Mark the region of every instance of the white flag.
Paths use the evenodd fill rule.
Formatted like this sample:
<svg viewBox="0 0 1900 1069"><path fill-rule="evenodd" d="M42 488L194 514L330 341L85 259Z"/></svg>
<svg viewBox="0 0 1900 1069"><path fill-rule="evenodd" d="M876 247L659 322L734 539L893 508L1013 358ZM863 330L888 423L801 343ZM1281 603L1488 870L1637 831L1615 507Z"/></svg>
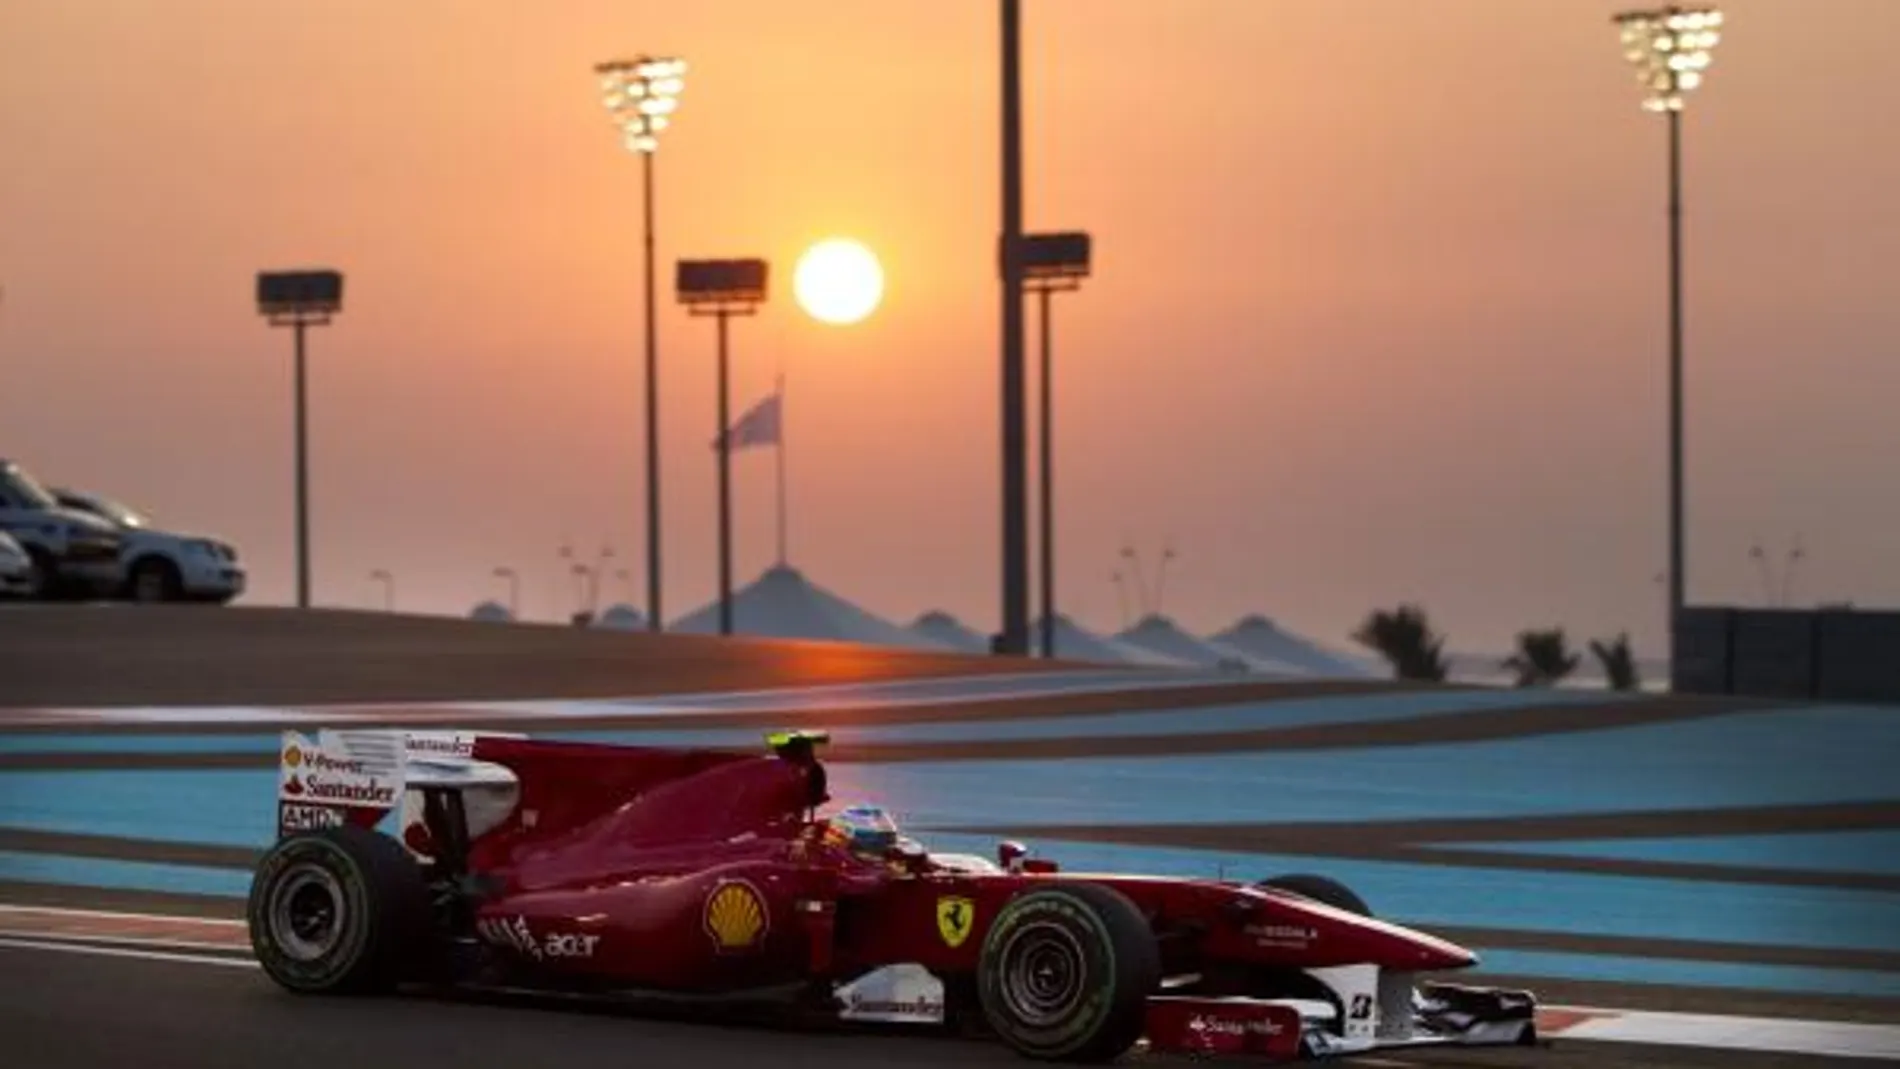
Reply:
<svg viewBox="0 0 1900 1069"><path fill-rule="evenodd" d="M781 432L781 407L782 393L775 392L757 404L738 419L726 433L728 449L736 451L753 446L779 444ZM712 445L716 451L720 445L716 439Z"/></svg>

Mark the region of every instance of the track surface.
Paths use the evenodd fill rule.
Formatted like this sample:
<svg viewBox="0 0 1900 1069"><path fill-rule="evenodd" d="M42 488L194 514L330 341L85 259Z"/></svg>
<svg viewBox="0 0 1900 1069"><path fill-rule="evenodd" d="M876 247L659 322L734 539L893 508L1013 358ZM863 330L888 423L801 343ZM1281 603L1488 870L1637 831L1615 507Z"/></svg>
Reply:
<svg viewBox="0 0 1900 1069"><path fill-rule="evenodd" d="M0 612L0 707L436 701L606 697L1040 670L1063 666L1032 660L861 650L836 645L586 632L564 627L494 626L376 614L240 609L73 607ZM296 1000L276 990L251 966L169 962L0 946L0 1032L10 1065L251 1067L268 1060L277 1069L355 1064L466 1069L540 1064L782 1067L1025 1065L997 1046L911 1035L809 1035L535 1009L422 1002ZM1366 1065L1441 1065L1594 1069L1601 1066L1692 1067L1866 1066L1868 1061L1589 1043L1560 1043L1552 1049L1421 1052L1357 1059ZM1701 991L1679 995L1657 988L1537 983L1547 998L1595 1004L1866 1019L1867 1006L1749 1005L1750 997ZM0 900L38 897L47 888L0 887Z"/></svg>
<svg viewBox="0 0 1900 1069"><path fill-rule="evenodd" d="M703 1069L852 1069L1027 1065L1004 1048L979 1042L915 1035L811 1033L788 1037L782 1030L733 1024L714 1025L532 1007L462 1004L417 999L357 1000L300 999L281 992L253 967L160 961L0 946L0 975L32 978L0 1000L0 1030L12 1065L86 1068L123 1065L250 1069L266 1061L275 1069L336 1069L337 1065L506 1069L553 1063L587 1066L641 1065ZM1621 1045L1559 1043L1543 1049L1412 1053L1355 1059L1356 1064L1557 1069L1590 1069L1610 1065L1668 1069L1777 1069L1796 1066L1867 1066L1866 1061ZM1129 1064L1195 1064L1138 1054Z"/></svg>

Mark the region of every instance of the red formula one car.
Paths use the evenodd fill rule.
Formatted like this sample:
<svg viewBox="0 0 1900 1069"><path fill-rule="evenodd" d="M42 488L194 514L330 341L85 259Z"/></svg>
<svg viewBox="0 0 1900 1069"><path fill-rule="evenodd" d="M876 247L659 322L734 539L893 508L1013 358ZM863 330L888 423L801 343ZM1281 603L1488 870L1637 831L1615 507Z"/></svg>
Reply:
<svg viewBox="0 0 1900 1069"><path fill-rule="evenodd" d="M1136 1046L1289 1060L1421 1044L1508 1045L1535 1041L1534 1000L1530 993L1424 981L1423 975L1474 965L1470 951L1418 931L1372 919L1353 893L1322 877L1294 876L1260 882L1063 872L1014 843L1000 843L996 859L927 852L869 805L818 816L828 799L818 732L774 735L765 753L613 746L471 732L329 731L285 734L279 767L278 839L256 868L247 912L255 953L270 978L295 993L390 991L403 987L545 993L606 999L771 1002L837 1019L971 1029L1038 1060L1109 1061Z"/></svg>

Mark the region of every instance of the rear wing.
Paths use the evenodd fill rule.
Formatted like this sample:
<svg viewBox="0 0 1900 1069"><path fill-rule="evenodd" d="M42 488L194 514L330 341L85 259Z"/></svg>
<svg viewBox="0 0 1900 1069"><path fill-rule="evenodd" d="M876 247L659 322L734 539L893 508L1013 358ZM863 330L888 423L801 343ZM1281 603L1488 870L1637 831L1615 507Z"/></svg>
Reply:
<svg viewBox="0 0 1900 1069"><path fill-rule="evenodd" d="M451 787L513 783L513 777L506 769L472 758L477 738L527 738L522 733L454 730L414 730L398 728L324 729L310 735L294 730L283 731L278 755L277 832L280 837L297 831L353 824L372 828L405 802L410 787Z"/></svg>

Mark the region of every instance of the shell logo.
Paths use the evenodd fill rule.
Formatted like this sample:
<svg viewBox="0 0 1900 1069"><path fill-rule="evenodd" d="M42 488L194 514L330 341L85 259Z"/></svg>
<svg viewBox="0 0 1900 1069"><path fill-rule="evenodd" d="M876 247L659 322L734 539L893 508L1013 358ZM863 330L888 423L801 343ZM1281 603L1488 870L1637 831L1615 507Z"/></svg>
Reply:
<svg viewBox="0 0 1900 1069"><path fill-rule="evenodd" d="M283 753L283 762L287 767L294 768L301 766L303 756L301 751L296 745L290 745Z"/></svg>
<svg viewBox="0 0 1900 1069"><path fill-rule="evenodd" d="M720 951L742 950L754 947L762 940L769 922L765 901L755 886L744 880L721 881L707 899L704 917L706 931Z"/></svg>

